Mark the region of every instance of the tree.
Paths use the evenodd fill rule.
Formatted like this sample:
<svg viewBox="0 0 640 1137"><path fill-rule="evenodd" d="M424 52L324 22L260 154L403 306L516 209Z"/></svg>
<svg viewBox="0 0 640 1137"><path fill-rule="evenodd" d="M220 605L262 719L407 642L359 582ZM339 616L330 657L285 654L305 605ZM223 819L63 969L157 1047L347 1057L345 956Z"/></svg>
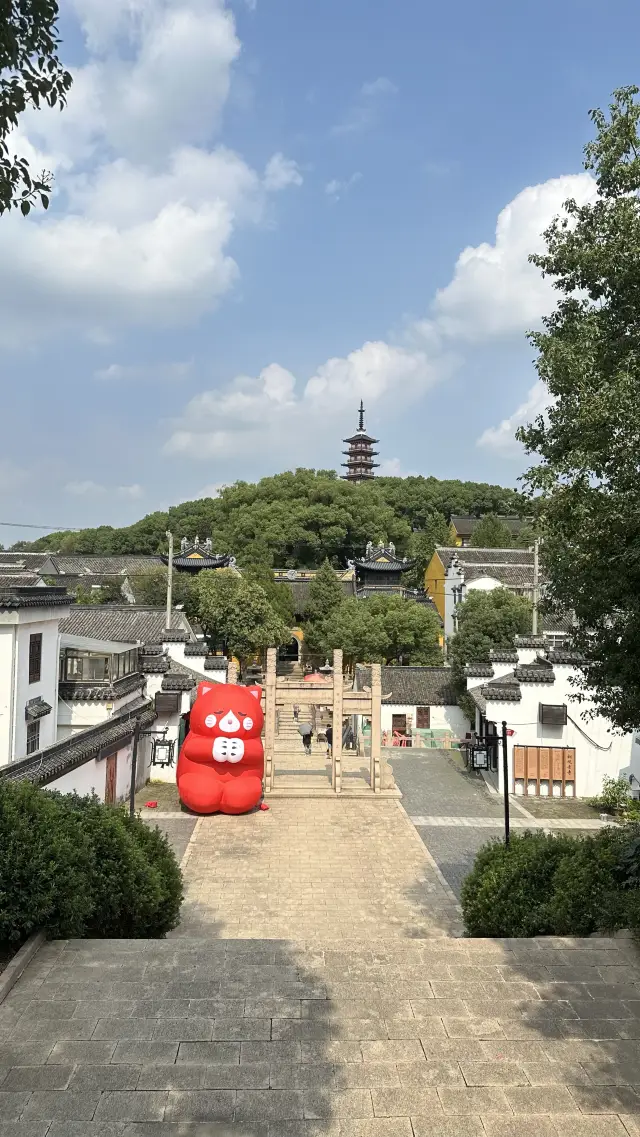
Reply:
<svg viewBox="0 0 640 1137"><path fill-rule="evenodd" d="M198 618L209 641L222 641L227 655L236 655L243 661L270 646L277 646L289 640L290 630L271 606L263 589L258 585L229 570L205 570L198 574L196 588Z"/></svg>
<svg viewBox="0 0 640 1137"><path fill-rule="evenodd" d="M8 140L11 133L18 125L19 116L29 107L39 108L42 103L63 107L72 82L71 74L63 68L58 56L59 41L57 36L58 0L2 0L0 7L0 214L18 205L24 215L28 214L35 201L39 198L44 208L48 208L52 177L45 172L34 178L30 172L26 158L10 154Z"/></svg>
<svg viewBox="0 0 640 1137"><path fill-rule="evenodd" d="M538 353L536 367L549 392L549 411L518 433L520 438L539 459L527 475L528 492L542 495L542 559L548 584L548 600L555 611L574 611L577 623L572 639L585 658L580 688L590 693L598 710L623 730L636 729L640 720L640 499L638 488L638 456L640 449L640 154L638 86L615 90L608 118L601 109L590 112L597 134L585 149L585 168L594 172L598 197L582 206L571 198L545 233L546 251L530 258L552 282L560 297L556 310L543 321L543 330L530 336Z"/></svg>
<svg viewBox="0 0 640 1137"><path fill-rule="evenodd" d="M318 572L310 583L305 612L305 639L310 649L314 651L324 651L326 642L325 631L326 622L340 606L345 598L342 586L328 560L325 560Z"/></svg>
<svg viewBox="0 0 640 1137"><path fill-rule="evenodd" d="M327 619L324 626L324 645L327 652L335 648L342 648L348 663L365 662L429 664L442 663L442 654L439 643L441 631L439 620L431 607L395 596L381 595L364 600L346 599Z"/></svg>
<svg viewBox="0 0 640 1137"><path fill-rule="evenodd" d="M168 569L160 564L129 577L129 581L136 603L158 606L165 606L167 597L167 585ZM172 574L172 606L182 605L188 616L193 618L197 615L196 577L186 572L174 570Z"/></svg>
<svg viewBox="0 0 640 1137"><path fill-rule="evenodd" d="M425 585L425 573L435 550L436 545L448 546L452 544L449 524L442 513L434 513L427 517L422 528L412 534L409 544L409 557L415 561L415 565L407 574L406 580L409 587L424 589Z"/></svg>
<svg viewBox="0 0 640 1137"><path fill-rule="evenodd" d="M510 548L513 542L511 532L507 525L496 514L486 514L480 521L473 532L470 543L472 547L483 548Z"/></svg>
<svg viewBox="0 0 640 1137"><path fill-rule="evenodd" d="M452 676L459 700L463 699L466 693L465 665L472 663L490 663L490 650L496 648L513 649L515 636L519 634L530 634L532 627L532 606L528 600L503 588L499 588L489 591L471 590L466 599L457 610L457 632L452 638L449 648L449 657L452 667ZM466 712L467 707L461 702Z"/></svg>
<svg viewBox="0 0 640 1137"><path fill-rule="evenodd" d="M273 571L267 564L252 564L242 572L246 580L259 585L263 590L272 608L288 628L292 628L294 623L294 607L292 594L290 588L284 583L274 580Z"/></svg>

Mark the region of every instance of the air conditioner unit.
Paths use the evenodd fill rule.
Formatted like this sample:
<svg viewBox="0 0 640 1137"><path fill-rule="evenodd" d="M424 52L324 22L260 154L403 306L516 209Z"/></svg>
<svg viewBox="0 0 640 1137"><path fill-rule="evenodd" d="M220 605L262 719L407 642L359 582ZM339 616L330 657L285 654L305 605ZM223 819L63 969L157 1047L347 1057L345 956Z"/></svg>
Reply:
<svg viewBox="0 0 640 1137"><path fill-rule="evenodd" d="M567 708L566 704L558 705L543 704L539 703L539 720L540 724L551 726L565 726L567 723Z"/></svg>

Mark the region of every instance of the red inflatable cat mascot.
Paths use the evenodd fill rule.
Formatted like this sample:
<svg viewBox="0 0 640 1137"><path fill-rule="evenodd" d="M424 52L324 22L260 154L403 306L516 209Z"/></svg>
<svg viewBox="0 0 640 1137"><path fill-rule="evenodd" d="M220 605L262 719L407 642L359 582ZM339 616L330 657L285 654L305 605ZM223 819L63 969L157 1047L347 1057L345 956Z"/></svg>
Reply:
<svg viewBox="0 0 640 1137"><path fill-rule="evenodd" d="M190 728L181 748L177 768L177 783L180 799L186 807L199 814L222 812L226 814L242 814L257 806L261 798L264 760L261 732L264 721L260 687L247 687L204 682L199 685L196 699L190 713Z"/></svg>

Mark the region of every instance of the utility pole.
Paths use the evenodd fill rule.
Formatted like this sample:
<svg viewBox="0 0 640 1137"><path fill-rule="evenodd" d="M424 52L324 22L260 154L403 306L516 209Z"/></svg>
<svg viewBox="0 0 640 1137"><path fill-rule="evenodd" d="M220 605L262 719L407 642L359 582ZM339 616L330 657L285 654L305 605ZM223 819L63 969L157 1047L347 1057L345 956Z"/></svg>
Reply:
<svg viewBox="0 0 640 1137"><path fill-rule="evenodd" d="M536 537L534 544L533 583L533 600L532 623L532 634L537 637L538 631L538 606L539 600L538 596L539 590L539 538Z"/></svg>
<svg viewBox="0 0 640 1137"><path fill-rule="evenodd" d="M505 845L509 847L510 839L510 815L509 786L508 742L507 729L507 722L502 720L502 735L503 779L504 813L505 841Z"/></svg>
<svg viewBox="0 0 640 1137"><path fill-rule="evenodd" d="M171 627L172 595L172 583L173 561L173 535L171 531L166 531L166 536L168 540L168 547L169 551L168 556L167 594L166 619L166 629L170 631Z"/></svg>

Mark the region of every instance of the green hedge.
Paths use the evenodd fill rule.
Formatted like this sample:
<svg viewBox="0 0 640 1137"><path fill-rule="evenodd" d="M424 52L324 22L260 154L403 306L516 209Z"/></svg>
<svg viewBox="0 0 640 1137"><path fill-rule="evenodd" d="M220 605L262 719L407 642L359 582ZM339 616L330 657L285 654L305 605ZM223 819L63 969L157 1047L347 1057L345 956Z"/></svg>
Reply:
<svg viewBox="0 0 640 1137"><path fill-rule="evenodd" d="M608 827L588 838L556 837L542 833L512 834L509 848L495 840L480 850L471 873L464 882L461 899L466 930L469 935L485 937L524 937L547 934L585 936L597 932L608 933L623 928L640 929L640 888L634 873L634 850L639 844L636 827L627 826L619 828Z"/></svg>
<svg viewBox="0 0 640 1137"><path fill-rule="evenodd" d="M150 829L138 818L130 818L121 807L103 805L97 799L58 794L24 783L0 782L0 942L16 943L42 927L50 937L162 937L178 924L182 896L182 880L178 864L165 836L158 829Z"/></svg>

